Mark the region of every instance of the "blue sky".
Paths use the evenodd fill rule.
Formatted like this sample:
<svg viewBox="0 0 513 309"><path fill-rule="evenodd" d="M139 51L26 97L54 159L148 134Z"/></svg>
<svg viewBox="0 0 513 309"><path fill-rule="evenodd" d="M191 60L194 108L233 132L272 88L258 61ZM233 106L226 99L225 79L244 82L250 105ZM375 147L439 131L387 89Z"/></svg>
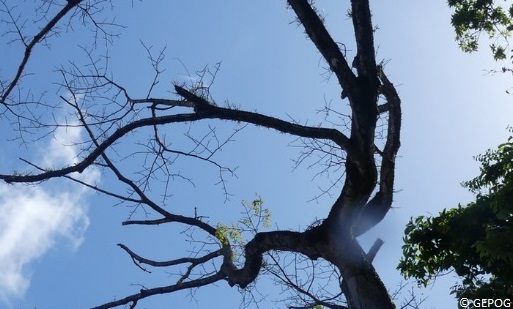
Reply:
<svg viewBox="0 0 513 309"><path fill-rule="evenodd" d="M467 55L458 50L449 22L450 12L444 3L405 0L388 3L373 1L374 24L379 27L375 39L379 59L387 60L386 71L399 92L403 103L402 145L397 165L395 206L384 221L360 240L367 249L378 236L386 242L373 262L389 289L393 291L401 279L395 268L399 260L402 232L409 217L422 214L435 214L441 209L469 201L473 197L458 184L473 177L479 170L472 157L505 140L513 111L511 99L504 91L512 85L509 76L486 74L485 70L497 68L486 48L480 53ZM109 65L116 79L136 96L145 96L153 74L140 40L157 51L166 46L165 72L153 96L172 97L172 81L188 81L188 73L223 62L211 91L218 103L228 100L244 109L311 124L318 124L324 118L315 111L322 109L326 101L345 109L335 79L329 79L323 61L282 1L225 1L221 4L210 1L177 1L172 3L138 2L115 5L114 10L104 12L127 27L109 50ZM181 227L120 227L132 209L115 205L116 201L63 181L55 180L37 186L0 184L0 301L6 308L87 308L138 291L135 284L158 285L173 280L168 273L145 274L115 245L122 242L153 258L174 258L184 256L187 243L180 239ZM288 146L292 138L266 129L247 127L217 157L220 163L237 168L237 177L228 178L228 188L233 195L227 203L217 183L217 170L206 164L184 160L175 168L194 179L195 187L181 181L172 185L173 195L166 206L190 216L195 206L213 222L233 223L237 218L241 200L252 200L258 192L272 212L272 222L282 228L303 228L326 215L334 197L324 196L316 202L308 202L330 183L326 177L313 178L318 171L305 165L293 171L298 149ZM19 141L11 142L10 118L1 117L2 147L0 151L0 174L23 168L19 156L47 166L57 167L74 161L80 149L66 146L85 137L79 130L60 130L42 140L21 145ZM68 95L49 81L59 81L54 67L84 58L78 46L90 43L90 33L76 24L75 31L50 40L51 48L38 47L27 69L38 74L26 78L24 87L37 93L47 90L46 99L60 105L57 95ZM141 308L168 308L169 304L186 308L237 308L241 300L238 291L221 282L216 285L195 291L193 295L184 292L158 297L141 304ZM317 1L317 6L325 16L328 27L337 42L346 44L350 54L352 40L350 22L346 16L345 2ZM457 280L450 275L439 279L434 286L418 291L429 297L423 308L445 308L457 305L448 289ZM8 37L2 37L0 54L2 78L10 78L21 56L19 44L6 45ZM79 176L116 190L125 190L112 179L93 169ZM261 293L269 296L263 307L274 307L273 299L281 297L265 277L256 285ZM119 146L122 153L127 153L148 133L141 130L140 135L125 138ZM222 123L218 126L221 136L229 135L238 124ZM123 168L132 169L138 160L121 162ZM52 116L64 118L67 111L62 107ZM170 135L187 127L163 128ZM198 134L207 127L204 123L192 127ZM33 12L29 3L23 3L26 12Z"/></svg>

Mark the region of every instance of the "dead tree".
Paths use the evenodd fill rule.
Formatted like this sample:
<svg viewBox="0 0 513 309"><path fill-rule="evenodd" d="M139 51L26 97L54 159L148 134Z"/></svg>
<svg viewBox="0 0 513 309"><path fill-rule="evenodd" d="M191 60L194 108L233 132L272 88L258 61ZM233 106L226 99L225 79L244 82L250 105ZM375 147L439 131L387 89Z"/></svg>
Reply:
<svg viewBox="0 0 513 309"><path fill-rule="evenodd" d="M204 85L197 86L175 85L175 97L151 97L151 88L147 97L134 98L127 89L115 81L87 50L91 63L87 68L76 65L61 69L62 79L61 86L71 93L71 97L61 97L74 111L77 123L88 135L80 160L75 164L54 169L25 162L32 171L23 173L3 172L0 178L7 183L35 183L60 178L78 181L74 175L94 166L109 172L129 189L129 194L119 194L93 184L82 184L124 202L143 206L151 212L152 219L124 221L123 225L146 225L181 224L204 233L206 237L215 240L217 247L198 257L188 257L165 261L155 261L138 254L125 245L119 245L139 267L168 267L187 264L183 275L174 284L142 289L137 293L106 303L94 308L112 308L125 305L135 308L138 302L151 296L204 286L220 281L245 289L253 282L265 266L264 257L269 252L290 252L300 254L312 261L320 259L327 261L342 276L341 291L347 301L347 307L356 309L395 308L386 288L356 239L383 219L392 205L394 189L395 161L400 144L401 108L399 96L385 73L382 65L377 62L369 0L351 0L350 12L357 51L354 60L349 61L345 53L328 32L313 4L307 0L287 0L288 4L296 14L298 20L338 81L342 100L347 99L351 110L348 134L336 128L308 126L229 106L220 106L215 103ZM346 153L342 163L346 171L340 191L327 216L315 226L303 231L278 230L255 233L252 239L243 244L244 263L240 266L234 263L233 243L215 226L210 224L199 215L188 216L169 211L149 195L147 184L152 175L158 171L172 178L166 166L173 163L171 157L186 156L209 162L218 167L221 174L231 171L215 162L210 155L203 155L193 151L182 151L171 148L161 133L162 128L184 123L194 124L203 120L235 122L263 127L306 140L317 140L330 143L333 148ZM95 8L106 1L75 0L60 4L55 1L44 1L45 5L61 6L59 10L32 39L19 35L26 48L17 72L8 82L3 81L0 96L1 113L20 122L28 121L33 128L37 126L50 129L57 126L45 125L19 111L24 104L14 95L35 46L45 41L66 18L70 24L77 18L89 21L99 34L104 34L107 39L116 35L104 31L105 24L94 19ZM118 143L137 130L150 127L153 133L145 145L153 157L152 164L138 180L132 179L112 157ZM191 276L192 270L208 263L217 264L215 270L198 277ZM377 120L387 119L383 144L376 143ZM159 56L150 58L155 70L154 87L159 76ZM111 112L94 108L107 103L112 104ZM214 153L225 144L219 141L209 153ZM197 147L204 144L197 138ZM211 137L216 133L212 130L207 135ZM14 25L18 20L12 17L11 21ZM6 12L8 5L3 1Z"/></svg>

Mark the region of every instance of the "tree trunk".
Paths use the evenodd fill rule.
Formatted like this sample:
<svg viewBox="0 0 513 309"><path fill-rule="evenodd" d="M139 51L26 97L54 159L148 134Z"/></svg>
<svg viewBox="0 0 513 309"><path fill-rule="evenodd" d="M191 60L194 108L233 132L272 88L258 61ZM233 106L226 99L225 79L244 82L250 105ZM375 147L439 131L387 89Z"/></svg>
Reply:
<svg viewBox="0 0 513 309"><path fill-rule="evenodd" d="M396 308L385 286L379 277L375 269L356 239L347 230L337 229L333 229L329 235L329 239L326 259L336 265L343 275L345 288L343 289L350 309L392 309Z"/></svg>

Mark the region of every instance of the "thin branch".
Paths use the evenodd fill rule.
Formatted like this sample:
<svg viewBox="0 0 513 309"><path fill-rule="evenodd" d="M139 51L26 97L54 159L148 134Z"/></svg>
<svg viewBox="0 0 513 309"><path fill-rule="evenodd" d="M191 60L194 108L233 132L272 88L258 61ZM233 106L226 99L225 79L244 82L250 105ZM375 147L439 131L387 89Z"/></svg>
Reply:
<svg viewBox="0 0 513 309"><path fill-rule="evenodd" d="M23 58L14 77L4 93L2 95L0 98L0 104L6 104L6 101L16 85L17 85L24 71L29 59L34 48L39 42L43 41L44 38L64 16L74 8L80 4L84 0L68 0L66 5L38 32L26 46Z"/></svg>
<svg viewBox="0 0 513 309"><path fill-rule="evenodd" d="M343 148L350 148L349 139L342 133L336 129L312 127L297 124L289 122L276 118L267 116L257 113L237 110L210 105L207 101L178 86L175 86L180 95L185 96L187 100L192 100L197 111L194 113L170 115L146 118L134 121L118 129L101 143L88 155L80 162L72 166L54 170L48 170L42 173L33 175L21 175L17 174L13 175L0 174L0 178L7 183L25 182L24 183L44 181L52 178L59 177L75 172L81 173L99 157L114 143L128 133L138 128L149 126L196 121L204 119L218 119L236 121L240 121L274 129L278 131L297 136L312 138L327 139L331 140Z"/></svg>
<svg viewBox="0 0 513 309"><path fill-rule="evenodd" d="M223 272L218 272L213 275L206 277L189 281L177 283L172 285L159 287L148 289L141 289L139 293L133 294L124 298L104 304L99 306L93 307L90 309L106 309L113 308L131 303L135 303L140 300L144 299L151 296L162 294L166 294L182 290L201 287L202 286L209 285L225 278Z"/></svg>
<svg viewBox="0 0 513 309"><path fill-rule="evenodd" d="M127 252L132 258L136 260L140 263L149 265L155 267L166 267L178 265L186 263L190 263L194 265L200 264L219 256L221 256L223 252L221 249L209 253L199 258L181 258L168 261L162 261L160 262L145 258L135 253L126 246L122 244L118 244L118 246Z"/></svg>

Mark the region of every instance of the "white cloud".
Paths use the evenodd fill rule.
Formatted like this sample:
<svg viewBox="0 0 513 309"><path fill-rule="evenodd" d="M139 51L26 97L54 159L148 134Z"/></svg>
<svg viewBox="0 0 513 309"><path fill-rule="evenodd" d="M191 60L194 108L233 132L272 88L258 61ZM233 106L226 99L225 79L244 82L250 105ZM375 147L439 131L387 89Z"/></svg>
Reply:
<svg viewBox="0 0 513 309"><path fill-rule="evenodd" d="M58 179L42 185L12 185L0 184L0 300L6 301L12 297L22 297L30 284L31 272L30 267L33 262L44 255L58 241L66 240L75 250L82 243L84 233L89 223L87 212L87 206L84 202L86 188L77 184L64 183ZM72 144L80 141L81 132L79 128L63 128L56 131L51 143L40 151L44 155L38 164L47 167L57 167L76 162L77 158L76 148ZM100 179L99 171L94 169L88 169L81 174L73 175L83 181L92 183Z"/></svg>

